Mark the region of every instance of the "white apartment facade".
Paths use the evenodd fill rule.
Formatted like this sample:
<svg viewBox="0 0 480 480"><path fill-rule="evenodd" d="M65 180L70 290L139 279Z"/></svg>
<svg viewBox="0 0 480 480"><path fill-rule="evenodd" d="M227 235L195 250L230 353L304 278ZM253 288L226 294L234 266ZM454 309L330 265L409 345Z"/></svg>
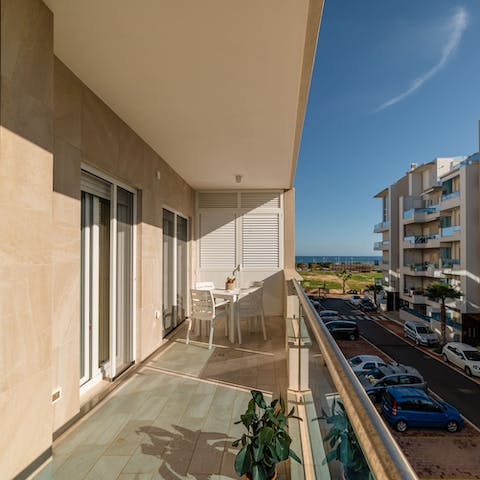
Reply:
<svg viewBox="0 0 480 480"><path fill-rule="evenodd" d="M380 296L381 302L381 307L386 310L397 310L399 305L400 266L399 259L399 212L397 206L399 197L406 192L407 185L406 181L403 177L402 179L379 192L374 198L380 198L382 201L382 222L374 226L374 233L382 233L382 240L374 243L374 251L382 251L382 257L380 265L382 273L382 279L381 284L384 290L385 294Z"/></svg>
<svg viewBox="0 0 480 480"><path fill-rule="evenodd" d="M477 343L480 339L480 265L478 261L479 236L478 185L478 153L467 157L437 158L430 162L418 166L414 164L401 180L407 185L406 193L398 197L398 203L394 207L398 212L399 295L402 307L401 316L416 315L430 321L434 328L439 328L440 305L427 297L424 292L430 284L441 281L448 283L464 294L461 299L447 302L448 329L451 337Z"/></svg>

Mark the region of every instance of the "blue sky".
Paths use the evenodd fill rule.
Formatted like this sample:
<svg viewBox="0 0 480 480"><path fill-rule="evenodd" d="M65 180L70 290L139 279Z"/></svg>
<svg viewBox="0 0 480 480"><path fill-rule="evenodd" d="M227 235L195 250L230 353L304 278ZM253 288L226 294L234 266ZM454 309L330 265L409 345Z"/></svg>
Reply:
<svg viewBox="0 0 480 480"><path fill-rule="evenodd" d="M412 163L424 163L438 156L453 156L473 153L479 149L478 122L480 118L480 1L430 0L413 1L397 0L326 0L320 32L296 175L296 255L373 255L373 242L380 237L372 233L373 225L381 220L380 201L371 197L376 193L402 176Z"/></svg>

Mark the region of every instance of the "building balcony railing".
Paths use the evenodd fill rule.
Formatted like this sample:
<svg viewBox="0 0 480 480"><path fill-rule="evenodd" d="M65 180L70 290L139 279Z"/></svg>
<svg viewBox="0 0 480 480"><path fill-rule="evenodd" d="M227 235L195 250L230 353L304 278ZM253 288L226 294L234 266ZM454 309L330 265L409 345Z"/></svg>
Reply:
<svg viewBox="0 0 480 480"><path fill-rule="evenodd" d="M443 278L443 271L437 263L431 262L425 262L421 263L404 264L403 269L403 273L407 275L432 277L439 278Z"/></svg>
<svg viewBox="0 0 480 480"><path fill-rule="evenodd" d="M441 237L448 237L456 235L456 232L460 232L461 228L461 226L459 225L454 225L456 226L452 226L441 228Z"/></svg>
<svg viewBox="0 0 480 480"><path fill-rule="evenodd" d="M431 234L429 235L413 235L404 237L403 242L404 240L404 248L426 247L435 248L439 248L439 244L440 234Z"/></svg>
<svg viewBox="0 0 480 480"><path fill-rule="evenodd" d="M323 380L319 383L320 387L320 405L314 404L318 409L323 404L331 407L334 398L343 404L347 419L350 423L366 460L373 478L395 480L412 480L418 478L391 434L389 429L368 397L364 389L350 367L338 345L320 319L305 293L297 281L293 280L288 288L289 296L287 303L290 309L286 314L296 317L305 322L308 331L317 344L321 354L323 370L329 376L329 382ZM320 456L317 449L311 449L313 464L318 466L323 462L325 453L322 448ZM338 470L336 474L329 477L316 476L317 472L315 467L312 478L340 478ZM291 297L298 299L298 305L293 301ZM331 428L330 424L326 424L326 429ZM302 425L306 428L311 428L310 425ZM326 451L330 448L327 444ZM301 357L299 353L298 362Z"/></svg>
<svg viewBox="0 0 480 480"><path fill-rule="evenodd" d="M404 291L404 298L405 298L409 301L415 304L423 304L426 302L426 298L427 298L423 289L424 288L418 288L413 287L409 288L405 288Z"/></svg>
<svg viewBox="0 0 480 480"><path fill-rule="evenodd" d="M441 258L440 262L441 266L444 270L453 271L459 270L461 266L461 262L460 259L445 258Z"/></svg>
<svg viewBox="0 0 480 480"><path fill-rule="evenodd" d="M434 217L438 215L440 210L439 205L432 205L427 207L415 208L408 209L403 212L403 219L418 222L429 221Z"/></svg>
<svg viewBox="0 0 480 480"><path fill-rule="evenodd" d="M379 223L374 226L374 233L380 233L389 229L390 225L390 221L386 221Z"/></svg>
<svg viewBox="0 0 480 480"><path fill-rule="evenodd" d="M389 248L390 246L390 241L388 240L382 240L384 241L379 241L374 243L374 250L384 250Z"/></svg>
<svg viewBox="0 0 480 480"><path fill-rule="evenodd" d="M444 202L453 198L461 196L460 195L460 190L449 193L443 194L441 198L441 201Z"/></svg>

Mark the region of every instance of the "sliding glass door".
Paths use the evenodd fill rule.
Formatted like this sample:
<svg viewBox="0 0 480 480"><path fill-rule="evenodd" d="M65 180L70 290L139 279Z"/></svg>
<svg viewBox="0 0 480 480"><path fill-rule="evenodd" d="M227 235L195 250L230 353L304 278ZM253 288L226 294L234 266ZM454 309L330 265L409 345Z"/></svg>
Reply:
<svg viewBox="0 0 480 480"><path fill-rule="evenodd" d="M188 294L188 221L187 219L164 208L163 213L163 335L165 336L180 324L185 319L186 313Z"/></svg>
<svg viewBox="0 0 480 480"><path fill-rule="evenodd" d="M132 334L133 330L133 250L134 194L112 183L85 172L82 176L81 211L81 284L80 369L81 385L91 385L105 377L112 378L126 368L133 360Z"/></svg>

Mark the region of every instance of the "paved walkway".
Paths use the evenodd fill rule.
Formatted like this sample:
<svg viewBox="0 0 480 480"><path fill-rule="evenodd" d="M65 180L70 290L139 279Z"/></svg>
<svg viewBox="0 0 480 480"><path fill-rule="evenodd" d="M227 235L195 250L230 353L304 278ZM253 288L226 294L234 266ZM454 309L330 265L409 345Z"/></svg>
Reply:
<svg viewBox="0 0 480 480"><path fill-rule="evenodd" d="M185 345L182 330L152 359L87 416L55 443L53 455L53 480L124 480L233 479L238 477L232 470L236 451L231 446L231 441L243 434L243 426L233 424L244 411L250 397L249 390L254 388L276 393L286 391L286 372L284 320L280 317L267 318L268 341L264 342L261 335L244 332L244 343L233 347L223 336L223 327L219 326L215 340L217 344L211 351L203 338ZM279 478L288 478L288 463L280 469Z"/></svg>

